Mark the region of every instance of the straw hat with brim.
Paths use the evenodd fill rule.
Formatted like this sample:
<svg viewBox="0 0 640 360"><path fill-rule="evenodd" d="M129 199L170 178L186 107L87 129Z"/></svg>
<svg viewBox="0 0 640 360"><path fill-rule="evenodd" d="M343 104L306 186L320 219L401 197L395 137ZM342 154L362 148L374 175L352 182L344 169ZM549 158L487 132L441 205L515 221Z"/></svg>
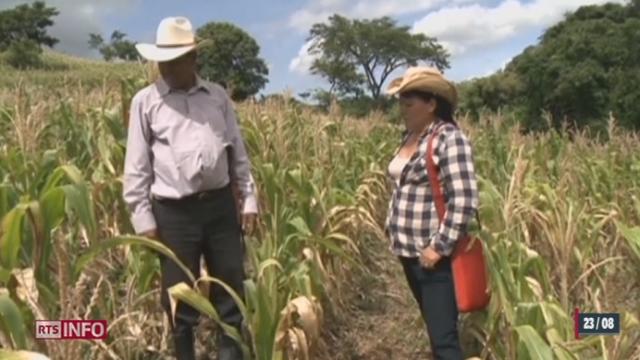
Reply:
<svg viewBox="0 0 640 360"><path fill-rule="evenodd" d="M157 29L155 44L136 44L136 48L142 57L148 60L158 62L164 62L173 60L189 52L202 46L205 43L196 39L191 22L186 17L170 17L162 20Z"/></svg>
<svg viewBox="0 0 640 360"><path fill-rule="evenodd" d="M453 83L445 78L439 70L428 67L411 67L406 70L404 75L391 81L387 89L389 95L394 95L416 90L431 93L439 96L450 103L453 108L456 107L458 98L456 88Z"/></svg>

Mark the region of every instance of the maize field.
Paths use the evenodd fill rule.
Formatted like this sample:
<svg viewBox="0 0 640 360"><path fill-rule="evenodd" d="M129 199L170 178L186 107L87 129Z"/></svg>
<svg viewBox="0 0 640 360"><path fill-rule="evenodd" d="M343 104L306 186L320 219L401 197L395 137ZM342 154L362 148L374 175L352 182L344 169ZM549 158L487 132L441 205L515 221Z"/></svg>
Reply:
<svg viewBox="0 0 640 360"><path fill-rule="evenodd" d="M44 354L51 359L170 359L172 344L167 321L160 308L158 252L173 256L162 244L134 235L121 194L129 100L135 92L149 82L145 74L98 86L81 85L68 80L37 88L26 81L0 90L0 358L24 359L27 351ZM343 116L336 105L325 115L286 101L237 104L237 110L258 187L261 212L256 235L246 238L248 275L242 307L249 335L232 334L242 342L247 358L263 360L298 359L405 359L429 357L426 332L382 231L390 191L385 172L403 128L379 113L360 120ZM485 359L596 359L617 360L640 359L640 136L618 129L613 118L606 134L558 132L523 135L509 115L487 114L478 123L459 116L459 124L472 141L480 191L480 227L471 230L484 241L493 298L487 311L461 315L460 327L469 355ZM40 319L107 319L109 339L102 341L43 341L34 339L34 321ZM214 279L205 274L190 274L199 281L193 289L183 284L170 289L173 299L188 302L204 313L197 344L201 353L213 353L212 326L218 319L215 310L203 294ZM574 337L573 309L589 312L620 312L622 333L615 336ZM385 308L377 315L377 327L351 329L384 302Z"/></svg>

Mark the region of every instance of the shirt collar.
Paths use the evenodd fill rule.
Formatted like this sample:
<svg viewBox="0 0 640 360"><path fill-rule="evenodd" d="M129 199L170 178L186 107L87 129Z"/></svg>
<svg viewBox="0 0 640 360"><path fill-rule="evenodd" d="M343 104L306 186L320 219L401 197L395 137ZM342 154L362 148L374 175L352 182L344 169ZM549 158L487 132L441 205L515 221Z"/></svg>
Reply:
<svg viewBox="0 0 640 360"><path fill-rule="evenodd" d="M168 85L160 75L157 79L155 84L161 96L165 96L174 91ZM211 93L206 83L200 76L196 74L196 85L186 93L191 94L196 91L202 90L208 93Z"/></svg>
<svg viewBox="0 0 640 360"><path fill-rule="evenodd" d="M427 129L420 135L419 139L421 140L423 139L432 133L436 128L438 126L443 123L443 120L439 119L438 119L434 121L427 127Z"/></svg>

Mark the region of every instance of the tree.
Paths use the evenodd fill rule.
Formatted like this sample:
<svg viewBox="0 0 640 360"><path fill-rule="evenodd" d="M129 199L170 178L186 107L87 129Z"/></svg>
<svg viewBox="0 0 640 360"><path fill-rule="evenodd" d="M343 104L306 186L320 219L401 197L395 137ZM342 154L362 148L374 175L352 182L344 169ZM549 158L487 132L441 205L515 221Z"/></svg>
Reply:
<svg viewBox="0 0 640 360"><path fill-rule="evenodd" d="M5 52L5 61L11 66L18 69L38 68L42 66L42 60L40 56L42 51L38 44L33 40L28 39L26 40L22 40L11 43Z"/></svg>
<svg viewBox="0 0 640 360"><path fill-rule="evenodd" d="M459 110L470 115L474 120L478 120L483 111L496 112L506 108L510 108L514 99L519 93L521 84L516 74L508 72L500 71L490 76L463 82L457 85L460 95Z"/></svg>
<svg viewBox="0 0 640 360"><path fill-rule="evenodd" d="M30 5L26 4L20 5L12 9L6 10L0 12L0 51L5 51L11 44L21 41L30 40L40 46L43 45L53 47L59 40L48 35L46 29L54 24L52 18L60 13L55 8L47 7L44 2L38 1Z"/></svg>
<svg viewBox="0 0 640 360"><path fill-rule="evenodd" d="M198 62L199 72L202 76L211 80L225 85L234 100L241 101L253 96L265 86L267 82L268 69L264 60L259 57L260 48L256 41L246 32L232 24L223 22L212 22L204 25L197 30L197 37L209 40L210 44L201 48L198 55Z"/></svg>
<svg viewBox="0 0 640 360"><path fill-rule="evenodd" d="M313 25L307 40L313 42L308 51L317 57L311 67L312 73L327 78L332 89L342 93L353 93L365 87L373 98L377 100L380 96L383 84L394 70L421 62L425 62L437 67L441 71L449 67L447 51L434 39L423 34L410 34L408 26L398 26L395 21L388 17L369 20L351 20L336 14L330 17L328 23L320 23Z"/></svg>
<svg viewBox="0 0 640 360"><path fill-rule="evenodd" d="M356 67L352 64L344 60L337 57L331 58L319 58L313 63L311 71L315 75L321 75L326 78L330 85L329 94L336 94L342 97L352 94L357 97L363 94L362 87L365 81L364 77L358 73Z"/></svg>
<svg viewBox="0 0 640 360"><path fill-rule="evenodd" d="M563 126L566 121L579 127L590 125L604 126L610 110L624 126L640 128L640 93L637 86L640 54L640 14L637 0L627 5L607 4L600 6L586 6L569 15L561 22L546 31L538 45L528 48L507 66L507 71L517 75L522 85L522 92L517 100L524 109L529 128L543 123L540 119L541 111L545 110L549 112L556 127Z"/></svg>
<svg viewBox="0 0 640 360"><path fill-rule="evenodd" d="M105 61L110 61L114 59L119 59L127 61L136 61L140 59L140 57L135 47L135 43L125 39L127 35L119 30L115 30L112 34L109 44L105 44L104 40L101 35L92 33L88 42L90 47L90 48L99 50Z"/></svg>
<svg viewBox="0 0 640 360"><path fill-rule="evenodd" d="M30 5L24 4L8 10L0 11L0 52L6 52L6 60L11 66L22 69L32 67L37 67L43 64L40 57L42 51L41 46L46 46L53 47L59 40L47 34L47 28L54 24L52 18L58 15L58 11L54 8L46 7L44 3L39 1Z"/></svg>

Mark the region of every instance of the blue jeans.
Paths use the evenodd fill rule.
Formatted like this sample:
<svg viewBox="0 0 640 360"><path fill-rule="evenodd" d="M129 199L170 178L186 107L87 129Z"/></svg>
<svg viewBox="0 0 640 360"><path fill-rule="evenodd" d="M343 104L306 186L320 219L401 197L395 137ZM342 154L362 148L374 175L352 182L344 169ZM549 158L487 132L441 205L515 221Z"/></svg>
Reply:
<svg viewBox="0 0 640 360"><path fill-rule="evenodd" d="M458 314L452 275L450 257L444 257L437 263L434 269L426 269L421 266L417 258L400 257L400 261L403 267L408 283L413 295L417 302L426 326L430 341L433 358L439 360L462 360L463 356L460 344L457 326Z"/></svg>

